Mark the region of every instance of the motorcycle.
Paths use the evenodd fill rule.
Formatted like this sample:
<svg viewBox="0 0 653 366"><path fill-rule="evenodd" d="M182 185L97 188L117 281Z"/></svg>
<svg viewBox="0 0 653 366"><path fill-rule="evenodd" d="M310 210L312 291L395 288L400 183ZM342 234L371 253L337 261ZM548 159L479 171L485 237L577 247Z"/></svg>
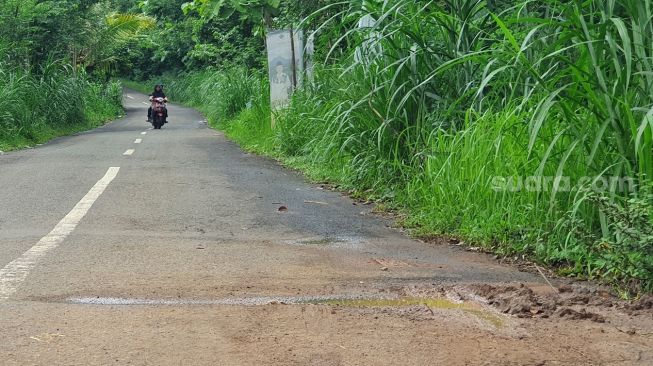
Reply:
<svg viewBox="0 0 653 366"><path fill-rule="evenodd" d="M166 110L167 112L166 104L167 100L161 97L152 99L152 114L151 118L154 129L160 129L166 122L167 124L166 117Z"/></svg>

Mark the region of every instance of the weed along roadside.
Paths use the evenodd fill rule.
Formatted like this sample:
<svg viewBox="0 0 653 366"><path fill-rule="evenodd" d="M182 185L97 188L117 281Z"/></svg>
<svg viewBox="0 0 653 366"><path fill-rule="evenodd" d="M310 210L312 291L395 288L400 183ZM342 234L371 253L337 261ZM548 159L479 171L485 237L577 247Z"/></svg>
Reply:
<svg viewBox="0 0 653 366"><path fill-rule="evenodd" d="M248 150L277 158L316 181L324 181L402 213L402 224L419 237L454 236L499 255L526 257L564 276L599 280L616 288L623 297L653 290L653 247L652 142L650 65L641 56L650 54L650 24L636 21L650 15L650 2L548 2L544 7L511 6L505 2L457 1L443 7L438 4L422 5L406 0L395 0L377 5L342 4L308 14L302 25L307 30L321 28L313 37L316 59L308 82L296 89L286 109L275 111L275 129L271 128L270 90L264 62L206 70L189 67L189 71L153 77L164 80L172 98L204 111L210 122ZM345 35L336 44L333 34Z"/></svg>
<svg viewBox="0 0 653 366"><path fill-rule="evenodd" d="M0 103L0 109L3 114L3 120L0 126L0 150L7 151L41 144L53 138L95 128L108 121L119 116L122 112L122 86L117 83L101 84L85 78L72 75L64 64L56 63L46 66L50 71L48 75L39 76L19 69L13 69L0 73L0 93L3 97Z"/></svg>

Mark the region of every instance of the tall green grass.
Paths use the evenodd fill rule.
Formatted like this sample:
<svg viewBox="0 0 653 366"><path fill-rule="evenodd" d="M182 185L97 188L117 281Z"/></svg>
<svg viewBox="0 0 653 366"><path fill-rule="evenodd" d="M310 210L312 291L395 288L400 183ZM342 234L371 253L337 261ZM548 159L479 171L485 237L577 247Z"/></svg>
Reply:
<svg viewBox="0 0 653 366"><path fill-rule="evenodd" d="M122 106L122 88L117 82L104 85L91 82L83 75L76 74L67 66L57 62L51 62L36 72L32 72L0 64L0 150L8 150L44 142L54 137L75 132L94 127L120 113Z"/></svg>
<svg viewBox="0 0 653 366"><path fill-rule="evenodd" d="M341 29L342 39L333 49L350 49L348 54L317 68L316 82L297 92L289 108L277 117L276 129L269 130L269 108L261 77L257 73L222 71L184 75L167 89L205 111L236 139L304 169L315 178L330 180L406 212L406 224L422 235L458 235L498 253L523 255L558 269L561 274L600 279L632 292L653 290L653 88L653 0L568 1L538 0L517 2L473 0L423 1L389 0L362 2L354 0L331 27L355 23L361 16L370 15L377 21L370 29ZM632 180L634 189L619 190L619 184L598 185L614 176ZM559 177L561 186L546 180Z"/></svg>
<svg viewBox="0 0 653 366"><path fill-rule="evenodd" d="M394 202L411 213L408 223L424 234L455 233L503 253L522 253L576 275L600 278L636 290L653 290L653 204L651 200L653 105L651 62L653 58L652 0L570 1L525 1L492 8L483 0L457 0L422 2L396 0L380 2L354 2L342 16L347 18L371 15L377 22L371 29L345 29L347 43L360 46L353 56L319 77L320 85L297 96L280 128L289 127L311 137L306 155L315 162L348 161L347 182ZM496 190L496 180L512 182L512 177L564 177L574 186L570 191L555 185ZM597 191L597 182L621 176L636 184L635 190L620 191L617 183ZM296 128L296 120L312 121L310 132L304 124Z"/></svg>

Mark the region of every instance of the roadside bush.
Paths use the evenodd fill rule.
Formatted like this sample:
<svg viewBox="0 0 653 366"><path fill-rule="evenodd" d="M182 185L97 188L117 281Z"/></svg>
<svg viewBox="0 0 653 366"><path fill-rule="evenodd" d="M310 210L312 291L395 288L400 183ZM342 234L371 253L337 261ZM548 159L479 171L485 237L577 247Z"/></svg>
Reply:
<svg viewBox="0 0 653 366"><path fill-rule="evenodd" d="M43 142L53 137L93 127L119 114L122 107L122 93L121 86L115 82L104 85L91 82L83 75L73 73L71 68L58 62L53 62L42 67L37 74L15 68L9 68L0 64L0 149L9 149Z"/></svg>

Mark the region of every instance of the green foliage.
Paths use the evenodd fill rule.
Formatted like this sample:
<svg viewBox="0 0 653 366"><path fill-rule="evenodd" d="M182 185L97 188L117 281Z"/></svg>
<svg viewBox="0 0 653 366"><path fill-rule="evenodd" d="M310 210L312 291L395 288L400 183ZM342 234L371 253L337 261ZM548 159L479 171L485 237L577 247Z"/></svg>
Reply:
<svg viewBox="0 0 653 366"><path fill-rule="evenodd" d="M95 127L121 113L122 89L119 84L111 83L107 85L91 82L83 75L73 74L70 66L56 62L42 66L40 76L19 69L9 70L0 69L0 150L7 150L40 143L57 136Z"/></svg>
<svg viewBox="0 0 653 366"><path fill-rule="evenodd" d="M260 35L255 35L255 29L258 23L250 21L234 11L219 17L201 15L199 11L209 4L184 5L185 1L150 0L141 3L140 9L145 16L157 18L157 27L145 37L132 41L124 48L118 51L121 62L119 69L123 76L136 80L145 80L169 72L178 72L198 70L208 67L230 67L234 65L244 65L250 68L260 68L264 59L264 39Z"/></svg>
<svg viewBox="0 0 653 366"><path fill-rule="evenodd" d="M36 1L12 1L0 2L0 38L7 47L7 63L11 65L37 69L40 65L54 59L69 59L73 63L89 69L106 71L111 63L115 62L113 55L122 44L136 35L142 30L152 26L151 19L136 15L118 14L109 10L110 3L82 0Z"/></svg>
<svg viewBox="0 0 653 366"><path fill-rule="evenodd" d="M93 24L86 31L86 41L83 47L75 51L73 62L80 64L89 72L94 73L106 80L111 76L119 60L119 54L118 50L131 42L131 41L139 38L143 31L150 29L155 25L153 19L143 15L135 14L125 14L111 13L106 16L104 7L95 7L93 11L102 13L98 17L99 23Z"/></svg>
<svg viewBox="0 0 653 366"><path fill-rule="evenodd" d="M38 66L49 58L62 58L68 54L70 45L79 43L82 35L78 30L84 23L83 15L89 12L93 2L84 0L39 1L32 0L8 0L0 3L0 38L11 45L8 56L9 60L13 63L28 66Z"/></svg>
<svg viewBox="0 0 653 366"><path fill-rule="evenodd" d="M346 15L358 19L369 14L377 21L370 29L346 29L343 41L359 46L333 75L319 75L318 91L309 90L296 97L286 116L279 120L279 129L293 146L284 150L285 140L277 141L284 153L303 154L317 164L346 161L350 168L340 179L347 184L391 200L412 213L407 223L424 233L454 233L484 244L498 252L531 254L543 262L569 269L574 273L626 284L627 279L637 279L639 288L650 289L653 278L648 262L650 255L650 216L626 222L623 217L635 215L626 193L612 188L601 192L601 201L580 190L565 191L553 186L548 189L496 192L491 183L497 177L566 177L576 185L585 178L631 177L639 188L648 186L652 175L651 110L653 95L650 90L651 24L651 1L579 2L529 1L512 8L494 2L495 9L505 9L501 14L492 14L482 0L452 0L441 4L398 1L352 3ZM610 243L612 250L597 257L596 242ZM640 233L630 240L624 231ZM636 208L651 207L646 199ZM310 142L293 136L310 136ZM314 129L299 122L309 120ZM609 212L629 212L616 216Z"/></svg>
<svg viewBox="0 0 653 366"><path fill-rule="evenodd" d="M157 19L157 28L141 39L134 40L121 50L117 50L116 57L121 60L119 71L122 76L141 81L170 72L181 72L198 71L207 68L229 68L233 66L244 66L250 69L264 69L266 61L265 42L265 33L270 29L289 27L302 27L308 29L320 29L315 40L320 58L326 53L319 50L331 48L337 39L341 37L339 26L323 27L320 23L328 21L335 24L337 20L343 20L346 7L344 3L338 3L328 0L314 0L303 2L295 2L272 0L241 1L237 0L201 0L190 2L183 0L168 1L160 0L151 0L139 2L132 0L112 0L119 9L133 9L137 7L144 15ZM305 18L317 10L321 10L319 14L306 19Z"/></svg>
<svg viewBox="0 0 653 366"><path fill-rule="evenodd" d="M188 1L184 0L148 0L140 2L140 7L144 14L146 14L160 20L168 22L179 22L184 20L184 13L182 10L182 6Z"/></svg>
<svg viewBox="0 0 653 366"><path fill-rule="evenodd" d="M635 196L622 203L618 204L603 196L591 197L596 201L610 226L610 237L598 240L592 248L591 275L597 277L601 277L618 284L628 284L629 289L635 291L641 288L649 292L653 292L653 284L651 280L653 276L653 224L653 197L650 193L642 196Z"/></svg>
<svg viewBox="0 0 653 366"><path fill-rule="evenodd" d="M456 234L502 254L520 253L576 276L598 278L634 291L651 291L653 285L650 186L653 173L651 62L653 55L652 0L571 1L527 1L517 4L505 1L461 0L426 2L394 0L333 3L305 20L305 25L321 18L323 32L339 36L319 47L330 49L331 66L318 67L315 83L296 93L289 108L276 117L276 128L271 132L256 108L238 112L253 89L230 80L222 71L182 76L191 81L183 89L201 96L210 91L201 80L212 79L234 88L228 90L242 102L234 103L192 99L192 104L205 106L234 139L307 170L310 176L331 180L408 212L406 224L420 234ZM634 190L620 190L614 184L598 191L593 183L613 177L631 178ZM368 14L376 21L371 28L357 28L358 20ZM547 183L546 178L563 177L571 184L567 188ZM535 177L535 185L516 186L520 178ZM284 19L293 19L283 12L292 7L282 1L279 15Z"/></svg>
<svg viewBox="0 0 653 366"><path fill-rule="evenodd" d="M241 21L250 22L254 24L264 22L267 27L272 26L272 17L277 14L281 1L279 0L195 0L184 5L184 11L197 10L202 17L209 19L219 18L228 19L237 13Z"/></svg>
<svg viewBox="0 0 653 366"><path fill-rule="evenodd" d="M123 44L137 36L140 31L152 25L151 20L139 15L126 15L108 11L110 3L84 0L36 1L9 1L0 2L0 95L3 99L0 103L0 149L5 150L43 142L53 137L93 127L118 114L121 108L122 92L119 85L107 81L116 60L114 54Z"/></svg>
<svg viewBox="0 0 653 366"><path fill-rule="evenodd" d="M603 280L633 292L653 290L653 204L651 200L653 169L653 32L653 0L629 0L587 1L525 0L517 3L503 0L389 1L316 1L279 3L271 22L276 26L297 26L317 30L316 49L322 63L316 69L315 81L296 92L289 107L275 117L275 130L269 128L267 93L259 92L266 83L258 72L232 68L183 73L173 85L183 91L179 98L203 109L216 124L249 149L278 157L293 166L304 169L312 178L329 180L369 198L376 198L407 214L405 223L419 235L454 234L503 255L522 254L558 269L560 273ZM252 51L227 29L255 28L262 2L197 1L186 9L199 30L220 29L223 39L198 31L184 62L187 69L224 65L228 49ZM625 188L611 182L613 177L630 180ZM371 27L357 27L363 17L373 20ZM568 184L554 184L556 178ZM603 188L596 182L609 182Z"/></svg>

